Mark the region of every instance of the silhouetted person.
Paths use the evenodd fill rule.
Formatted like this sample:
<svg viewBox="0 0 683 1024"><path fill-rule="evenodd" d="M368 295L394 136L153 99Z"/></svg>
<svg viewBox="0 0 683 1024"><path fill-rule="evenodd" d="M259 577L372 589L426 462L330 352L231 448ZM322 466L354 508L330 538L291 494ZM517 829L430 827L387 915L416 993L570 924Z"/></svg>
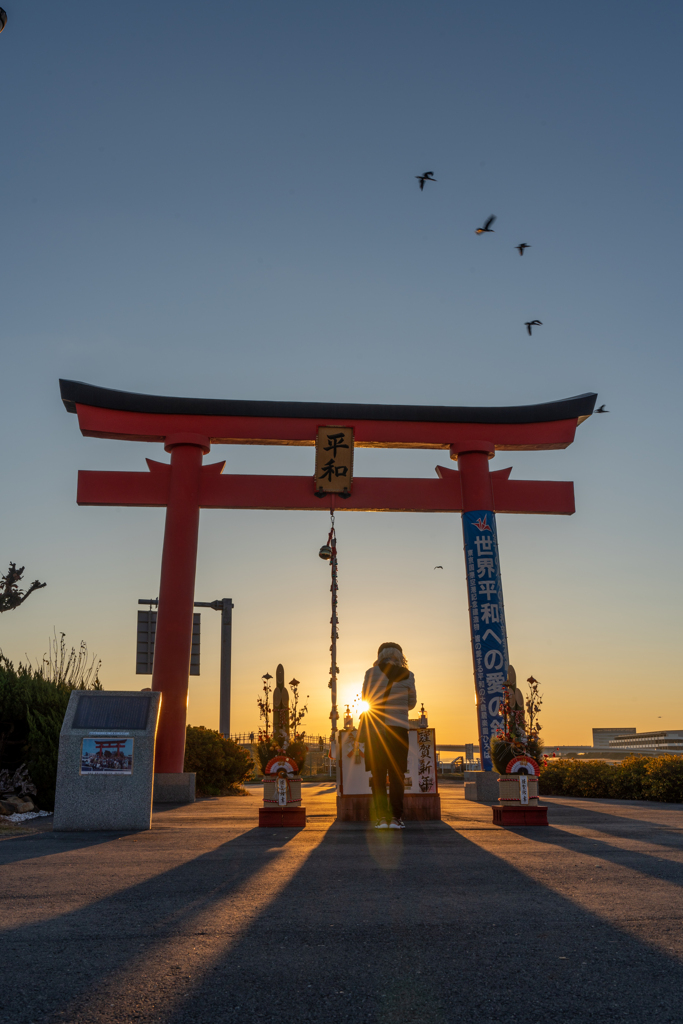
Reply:
<svg viewBox="0 0 683 1024"><path fill-rule="evenodd" d="M372 787L377 818L376 829L399 829L405 826L402 821L405 779L408 753L408 713L417 703L414 677L398 644L387 642L379 647L377 660L365 675L361 698L369 704L369 710L364 713L362 734L365 742L365 758L372 775ZM386 784L387 773L389 777L391 816L387 800Z"/></svg>

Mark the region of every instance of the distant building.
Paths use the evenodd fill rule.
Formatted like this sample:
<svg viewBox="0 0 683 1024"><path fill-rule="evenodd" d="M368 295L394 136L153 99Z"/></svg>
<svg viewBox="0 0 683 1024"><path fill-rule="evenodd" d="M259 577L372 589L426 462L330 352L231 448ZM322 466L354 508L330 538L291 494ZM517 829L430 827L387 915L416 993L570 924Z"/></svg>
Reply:
<svg viewBox="0 0 683 1024"><path fill-rule="evenodd" d="M609 741L609 749L639 752L678 753L683 755L683 730L665 730L652 732L618 735Z"/></svg>
<svg viewBox="0 0 683 1024"><path fill-rule="evenodd" d="M613 739L628 735L636 735L636 727L616 728L592 728L593 740L593 748L598 749L607 749Z"/></svg>

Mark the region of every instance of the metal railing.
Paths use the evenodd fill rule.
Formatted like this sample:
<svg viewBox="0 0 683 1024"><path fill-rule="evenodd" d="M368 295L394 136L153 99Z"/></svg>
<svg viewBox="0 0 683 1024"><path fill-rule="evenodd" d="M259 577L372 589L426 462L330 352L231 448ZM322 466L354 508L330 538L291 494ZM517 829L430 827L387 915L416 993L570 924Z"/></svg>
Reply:
<svg viewBox="0 0 683 1024"><path fill-rule="evenodd" d="M439 774L455 772L459 773L466 771L477 771L481 770L481 761L478 759L467 761L461 758L456 758L451 761L437 761L437 770Z"/></svg>
<svg viewBox="0 0 683 1024"><path fill-rule="evenodd" d="M304 734L303 741L310 748L325 749L329 749L329 739L323 736L310 734ZM240 733L230 734L229 738L241 745L253 745L258 743L258 732L252 732L248 733Z"/></svg>

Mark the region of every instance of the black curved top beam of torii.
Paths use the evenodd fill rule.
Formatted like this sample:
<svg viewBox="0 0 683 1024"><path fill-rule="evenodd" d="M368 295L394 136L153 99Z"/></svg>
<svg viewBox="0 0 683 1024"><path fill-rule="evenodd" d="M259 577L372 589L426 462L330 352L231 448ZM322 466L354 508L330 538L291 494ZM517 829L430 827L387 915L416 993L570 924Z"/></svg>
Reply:
<svg viewBox="0 0 683 1024"><path fill-rule="evenodd" d="M356 447L449 449L454 459L473 442L495 450L537 450L566 448L573 441L577 425L592 414L598 395L590 393L558 401L524 406L481 408L254 401L163 397L118 391L62 379L61 396L67 411L77 413L81 430L85 436L161 442L171 448L173 438L202 439L206 450L214 443L273 445L314 445L318 426L334 424L353 427ZM311 476L222 475L223 463L203 466L199 503L202 508L318 509L334 504L335 497L316 495ZM464 508L460 474L455 468L437 466L437 479L354 478L351 496L336 499L338 508L353 510L453 512ZM170 483L170 464L148 460L148 473L79 472L78 504L167 506ZM510 468L490 473L496 511L516 513L571 514L575 511L572 482L509 480Z"/></svg>
<svg viewBox="0 0 683 1024"><path fill-rule="evenodd" d="M581 421L593 413L597 395L590 393L552 402L510 407L456 407L343 403L297 402L220 399L203 399L149 395L109 389L71 380L60 380L61 397L68 412L76 413L78 404L95 408L142 414L252 418L313 419L317 422L367 420L413 422L486 424L525 424L555 422L570 419Z"/></svg>

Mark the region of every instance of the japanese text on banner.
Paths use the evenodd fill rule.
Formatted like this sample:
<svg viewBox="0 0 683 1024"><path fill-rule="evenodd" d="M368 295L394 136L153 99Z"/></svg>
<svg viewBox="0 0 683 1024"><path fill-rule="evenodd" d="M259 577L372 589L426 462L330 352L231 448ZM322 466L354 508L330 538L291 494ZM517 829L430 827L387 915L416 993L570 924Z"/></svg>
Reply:
<svg viewBox="0 0 683 1024"><path fill-rule="evenodd" d="M490 747L491 739L504 727L501 712L509 664L495 516L491 510L464 512L462 517L467 577L479 734L483 770L492 770Z"/></svg>

